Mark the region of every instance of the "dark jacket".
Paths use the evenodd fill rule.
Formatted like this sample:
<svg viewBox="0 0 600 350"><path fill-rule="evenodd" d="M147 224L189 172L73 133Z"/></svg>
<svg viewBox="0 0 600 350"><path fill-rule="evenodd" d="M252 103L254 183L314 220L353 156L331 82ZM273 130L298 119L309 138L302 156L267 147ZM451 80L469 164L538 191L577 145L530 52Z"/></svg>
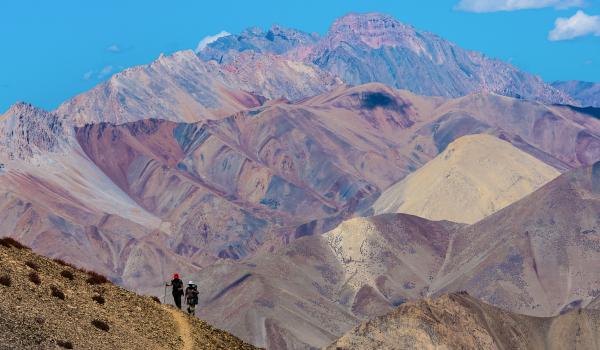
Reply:
<svg viewBox="0 0 600 350"><path fill-rule="evenodd" d="M175 295L182 295L184 291L183 290L183 281L180 279L173 279L171 282L172 290L172 294Z"/></svg>

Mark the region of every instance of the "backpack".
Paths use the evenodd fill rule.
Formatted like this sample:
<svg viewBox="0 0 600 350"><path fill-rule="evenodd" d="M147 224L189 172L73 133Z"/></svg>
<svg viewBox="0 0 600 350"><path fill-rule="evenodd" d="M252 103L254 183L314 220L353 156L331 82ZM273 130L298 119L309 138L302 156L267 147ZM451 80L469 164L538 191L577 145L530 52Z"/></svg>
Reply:
<svg viewBox="0 0 600 350"><path fill-rule="evenodd" d="M198 294L199 296L199 292L197 290L197 286L195 285L192 286L187 288L191 288L191 290L190 294L187 299L187 304L192 305L197 305L199 301Z"/></svg>

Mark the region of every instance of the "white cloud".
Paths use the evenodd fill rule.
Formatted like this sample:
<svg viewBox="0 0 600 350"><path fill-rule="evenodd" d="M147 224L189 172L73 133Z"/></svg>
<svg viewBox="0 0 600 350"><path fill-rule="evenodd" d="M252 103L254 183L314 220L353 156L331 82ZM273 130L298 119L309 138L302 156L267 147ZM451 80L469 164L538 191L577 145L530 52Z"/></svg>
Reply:
<svg viewBox="0 0 600 350"><path fill-rule="evenodd" d="M84 80L88 80L91 79L92 75L93 75L94 71L90 70L83 74L83 78Z"/></svg>
<svg viewBox="0 0 600 350"><path fill-rule="evenodd" d="M216 41L220 38L225 37L231 35L229 32L225 31L221 31L221 32L215 35L211 36L207 36L202 39L198 44L196 50L196 52L198 52L205 48L207 45Z"/></svg>
<svg viewBox="0 0 600 350"><path fill-rule="evenodd" d="M105 77L110 74L113 70L114 68L112 65L108 65L101 69L99 73L98 74L98 79L101 79Z"/></svg>
<svg viewBox="0 0 600 350"><path fill-rule="evenodd" d="M107 48L107 51L114 53L118 53L122 51L122 50L117 44L113 44Z"/></svg>
<svg viewBox="0 0 600 350"><path fill-rule="evenodd" d="M569 40L588 35L600 36L600 16L591 16L584 13L583 11L579 10L576 14L569 18L557 18L555 22L555 26L548 36L549 40L554 41Z"/></svg>
<svg viewBox="0 0 600 350"><path fill-rule="evenodd" d="M536 9L548 7L563 8L584 6L584 0L460 0L455 9L463 11L481 13L503 11L511 11L527 9Z"/></svg>

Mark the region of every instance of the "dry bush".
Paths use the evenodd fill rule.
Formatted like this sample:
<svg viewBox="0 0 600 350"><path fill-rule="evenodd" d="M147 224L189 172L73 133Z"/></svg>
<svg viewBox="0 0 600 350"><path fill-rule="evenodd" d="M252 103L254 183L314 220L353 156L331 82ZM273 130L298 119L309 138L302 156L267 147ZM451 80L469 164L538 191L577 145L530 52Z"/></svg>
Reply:
<svg viewBox="0 0 600 350"><path fill-rule="evenodd" d="M31 261L27 261L25 264L25 265L34 270L38 270L38 268L39 268L37 264Z"/></svg>
<svg viewBox="0 0 600 350"><path fill-rule="evenodd" d="M111 282L106 278L106 277L96 272L92 271L88 271L87 273L89 277L86 281L89 284L93 285L97 285Z"/></svg>
<svg viewBox="0 0 600 350"><path fill-rule="evenodd" d="M159 298L155 296L150 297L152 298L152 301L153 299L156 303L161 304L161 302Z"/></svg>
<svg viewBox="0 0 600 350"><path fill-rule="evenodd" d="M60 275L65 278L71 280L71 281L74 280L74 275L71 271L67 270L62 270L64 271L61 271Z"/></svg>
<svg viewBox="0 0 600 350"><path fill-rule="evenodd" d="M73 349L73 344L69 341L65 341L59 340L58 342L57 340L57 345L60 347L67 349Z"/></svg>
<svg viewBox="0 0 600 350"><path fill-rule="evenodd" d="M65 300L65 295L59 288L55 286L51 286L51 295L59 299L64 300Z"/></svg>
<svg viewBox="0 0 600 350"><path fill-rule="evenodd" d="M106 332L108 332L110 329L109 325L105 322L97 319L94 320L90 323L97 328Z"/></svg>
<svg viewBox="0 0 600 350"><path fill-rule="evenodd" d="M33 283L37 285L39 285L41 284L41 280L39 275L37 272L33 271L31 271L28 276L29 280Z"/></svg>
<svg viewBox="0 0 600 350"><path fill-rule="evenodd" d="M0 275L0 285L7 286L5 287L10 287L11 285L11 280L10 276L6 275L2 275L1 277Z"/></svg>
<svg viewBox="0 0 600 350"><path fill-rule="evenodd" d="M97 303L101 305L105 304L105 298L101 295L96 295L92 297L93 300L97 302Z"/></svg>
<svg viewBox="0 0 600 350"><path fill-rule="evenodd" d="M56 259L51 259L58 264L66 267L70 267L74 269L78 270L78 268L71 264L59 258L54 258Z"/></svg>
<svg viewBox="0 0 600 350"><path fill-rule="evenodd" d="M30 248L16 240L10 237L5 237L0 239L0 245L5 247L8 248L13 247L19 249L27 249L29 250Z"/></svg>

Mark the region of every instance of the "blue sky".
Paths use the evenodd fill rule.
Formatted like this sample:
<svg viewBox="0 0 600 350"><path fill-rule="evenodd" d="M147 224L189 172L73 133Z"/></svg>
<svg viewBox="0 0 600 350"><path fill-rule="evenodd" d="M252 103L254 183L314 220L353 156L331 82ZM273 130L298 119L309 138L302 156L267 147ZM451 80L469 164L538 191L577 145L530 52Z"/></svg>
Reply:
<svg viewBox="0 0 600 350"><path fill-rule="evenodd" d="M0 3L0 28L2 51L0 58L0 110L6 110L14 101L23 100L51 110L66 99L92 87L116 72L127 67L152 62L161 52L168 53L178 50L195 48L201 39L224 30L234 33L250 26L268 27L275 23L312 32L324 33L334 19L349 12L385 12L418 28L436 33L468 49L481 51L490 56L504 59L523 69L542 76L546 81L575 79L600 82L600 16L600 0L325 0L281 1L269 0L195 1L71 0L5 0Z"/></svg>

